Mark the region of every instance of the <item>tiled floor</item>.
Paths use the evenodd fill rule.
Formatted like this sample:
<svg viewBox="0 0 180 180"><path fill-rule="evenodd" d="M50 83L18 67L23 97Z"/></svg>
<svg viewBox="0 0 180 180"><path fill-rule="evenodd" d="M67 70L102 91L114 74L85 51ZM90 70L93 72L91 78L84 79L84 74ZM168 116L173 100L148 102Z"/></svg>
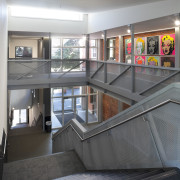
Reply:
<svg viewBox="0 0 180 180"><path fill-rule="evenodd" d="M30 158L39 156L51 154L52 152L52 146L51 133L46 133L41 131L43 130L39 130L35 128L26 127L26 128L15 129L14 131L12 130L8 139L8 152L7 158L8 162Z"/></svg>

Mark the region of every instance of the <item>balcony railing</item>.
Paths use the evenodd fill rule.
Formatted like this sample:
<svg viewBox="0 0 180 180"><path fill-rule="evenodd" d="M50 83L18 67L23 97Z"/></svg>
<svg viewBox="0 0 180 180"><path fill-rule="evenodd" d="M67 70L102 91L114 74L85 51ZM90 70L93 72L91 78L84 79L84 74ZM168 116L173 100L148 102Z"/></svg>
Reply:
<svg viewBox="0 0 180 180"><path fill-rule="evenodd" d="M50 60L34 59L30 60L18 59L12 59L8 61L8 85L11 86L17 85L38 84L60 84L65 83L71 85L74 83L89 83L100 87L108 91L112 91L113 93L120 94L125 97L131 96L133 94L137 95L136 96L135 101L141 100L141 96L147 96L166 86L171 83L180 81L180 69L174 68L168 68L153 66L137 65L105 61L100 61L81 59L68 59L58 60L60 59ZM133 97L129 98L133 100Z"/></svg>

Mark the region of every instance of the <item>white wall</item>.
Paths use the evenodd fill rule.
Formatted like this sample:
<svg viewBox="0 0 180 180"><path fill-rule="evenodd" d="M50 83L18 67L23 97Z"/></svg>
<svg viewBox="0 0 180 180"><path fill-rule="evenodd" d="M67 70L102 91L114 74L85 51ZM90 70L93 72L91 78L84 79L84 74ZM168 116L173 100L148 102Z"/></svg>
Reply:
<svg viewBox="0 0 180 180"><path fill-rule="evenodd" d="M29 107L27 106L32 106L32 91L29 89L25 89L21 90L11 90L10 101L11 103L11 107L17 109L26 109Z"/></svg>
<svg viewBox="0 0 180 180"><path fill-rule="evenodd" d="M10 38L9 41L9 58L15 58L15 47L17 46L21 46L32 47L32 58L38 58L38 40L27 39L17 38Z"/></svg>
<svg viewBox="0 0 180 180"><path fill-rule="evenodd" d="M113 28L135 23L144 21L161 17L170 15L175 14L180 12L180 1L178 0L167 0L158 2L153 3L149 3L144 5L139 5L126 8L123 8L115 10L97 13L92 13L88 15L88 33L91 33L100 31Z"/></svg>
<svg viewBox="0 0 180 180"><path fill-rule="evenodd" d="M56 20L43 19L27 18L13 17L10 15L11 13L9 8L8 23L8 30L11 31L20 31L39 32L46 32L59 33L78 34L85 34L87 31L87 15L84 15L83 17L83 21L74 21Z"/></svg>
<svg viewBox="0 0 180 180"><path fill-rule="evenodd" d="M1 145L1 140L3 129L4 128L7 133L7 11L6 0L0 0L0 97L1 101L0 114L0 143Z"/></svg>

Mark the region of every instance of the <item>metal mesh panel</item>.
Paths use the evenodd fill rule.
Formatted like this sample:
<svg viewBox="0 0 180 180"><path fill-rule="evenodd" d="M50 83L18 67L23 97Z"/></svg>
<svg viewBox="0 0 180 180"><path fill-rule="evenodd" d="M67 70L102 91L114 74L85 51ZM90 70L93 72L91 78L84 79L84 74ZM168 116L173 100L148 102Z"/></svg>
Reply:
<svg viewBox="0 0 180 180"><path fill-rule="evenodd" d="M180 158L180 116L179 118L180 107L179 105L171 103L164 105L164 106L153 111L151 113L149 116L149 119L153 128L153 132L160 150L161 155L164 162L167 166L170 164L174 163L174 165L178 165L180 168L180 162L179 164Z"/></svg>
<svg viewBox="0 0 180 180"><path fill-rule="evenodd" d="M128 70L121 76L115 81L112 83L112 85L118 87L123 88L129 90L127 91L131 90L131 83L132 85L131 80L131 69Z"/></svg>
<svg viewBox="0 0 180 180"><path fill-rule="evenodd" d="M156 83L160 81L166 77L168 77L170 75L175 72L175 71L167 69L162 69L141 67L135 67L135 92L140 92L150 87ZM143 83L143 87L142 85Z"/></svg>
<svg viewBox="0 0 180 180"><path fill-rule="evenodd" d="M84 161L89 168L101 169L105 169L111 167L112 169L115 168L123 169L124 168L146 168L161 167L161 163L152 137L150 131L148 124L142 118L138 118L131 121L115 128L108 132L105 132L91 139L89 143L84 143L84 150L86 153L85 161Z"/></svg>
<svg viewBox="0 0 180 180"><path fill-rule="evenodd" d="M100 63L98 63L98 69L97 67L98 71L94 76L93 79L96 80L103 82L104 82L104 64Z"/></svg>
<svg viewBox="0 0 180 180"><path fill-rule="evenodd" d="M161 89L172 83L176 82L180 82L180 73L179 73L174 76L163 82L156 86L144 93L141 95L148 96Z"/></svg>
<svg viewBox="0 0 180 180"><path fill-rule="evenodd" d="M41 75L44 74L49 74L50 70L50 62L44 61L23 61L21 62L9 62L9 79L11 79L15 80L16 79L20 79L33 78L33 75L37 76L36 77Z"/></svg>
<svg viewBox="0 0 180 180"><path fill-rule="evenodd" d="M116 64L107 64L107 82L109 83L110 82L125 70L128 66Z"/></svg>

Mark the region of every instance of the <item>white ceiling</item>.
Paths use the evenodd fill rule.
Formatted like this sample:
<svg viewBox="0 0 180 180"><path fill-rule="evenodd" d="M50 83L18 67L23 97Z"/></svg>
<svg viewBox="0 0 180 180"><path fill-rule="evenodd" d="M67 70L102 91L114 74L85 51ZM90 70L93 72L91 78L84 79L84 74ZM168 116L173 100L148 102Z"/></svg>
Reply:
<svg viewBox="0 0 180 180"><path fill-rule="evenodd" d="M14 5L29 6L33 7L50 8L60 9L64 10L68 10L77 11L85 13L97 12L104 11L126 7L134 6L142 4L146 4L155 2L160 1L166 1L164 0L7 0L8 5Z"/></svg>

